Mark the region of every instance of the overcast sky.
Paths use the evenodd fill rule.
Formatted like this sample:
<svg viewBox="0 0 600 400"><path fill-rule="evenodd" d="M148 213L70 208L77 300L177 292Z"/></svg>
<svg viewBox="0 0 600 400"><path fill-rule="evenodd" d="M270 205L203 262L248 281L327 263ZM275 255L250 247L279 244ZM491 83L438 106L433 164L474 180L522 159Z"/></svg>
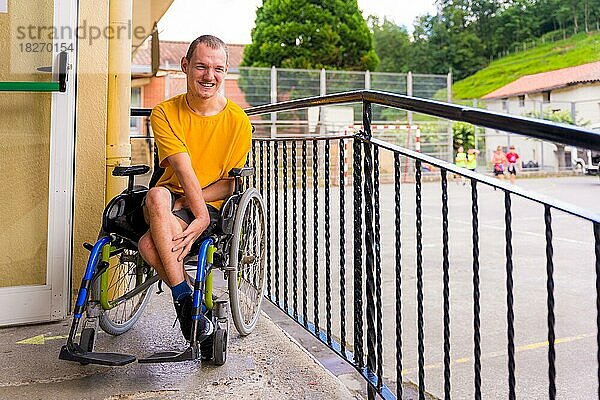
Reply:
<svg viewBox="0 0 600 400"><path fill-rule="evenodd" d="M262 4L262 0L222 0L216 1L194 0L175 0L159 24L160 36L162 40L173 40L190 41L200 35L209 33L219 37L229 44L246 44L251 42L250 32L253 27L257 8ZM386 16L397 24L404 25L411 31L415 17L427 13L433 13L435 9L435 0L358 0L359 7L365 17L371 14L376 15L382 18Z"/></svg>

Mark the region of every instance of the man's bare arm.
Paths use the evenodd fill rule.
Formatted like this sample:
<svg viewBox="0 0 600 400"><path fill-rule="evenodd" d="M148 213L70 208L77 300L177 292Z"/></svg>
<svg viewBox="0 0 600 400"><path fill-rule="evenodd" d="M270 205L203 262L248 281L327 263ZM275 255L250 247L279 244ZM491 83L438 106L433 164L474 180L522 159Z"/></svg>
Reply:
<svg viewBox="0 0 600 400"><path fill-rule="evenodd" d="M202 189L202 191L205 202L210 202L220 200L224 200L232 194L234 189L234 179L222 179Z"/></svg>

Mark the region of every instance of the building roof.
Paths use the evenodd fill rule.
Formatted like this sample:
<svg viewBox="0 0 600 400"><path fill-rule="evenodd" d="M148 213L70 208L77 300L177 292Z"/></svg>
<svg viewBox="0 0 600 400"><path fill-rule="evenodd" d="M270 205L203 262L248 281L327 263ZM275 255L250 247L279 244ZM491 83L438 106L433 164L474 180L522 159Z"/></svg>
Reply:
<svg viewBox="0 0 600 400"><path fill-rule="evenodd" d="M483 99L490 99L503 98L557 89L580 84L600 82L600 61L577 66L560 69L552 71L524 76L484 96Z"/></svg>
<svg viewBox="0 0 600 400"><path fill-rule="evenodd" d="M166 41L160 40L160 69L167 71L180 71L180 59L185 55L189 46L190 42L180 41ZM151 68L151 50L150 39L137 49L133 56L132 63L132 73L150 72ZM229 51L229 66L230 70L237 70L242 60L245 44L227 44Z"/></svg>

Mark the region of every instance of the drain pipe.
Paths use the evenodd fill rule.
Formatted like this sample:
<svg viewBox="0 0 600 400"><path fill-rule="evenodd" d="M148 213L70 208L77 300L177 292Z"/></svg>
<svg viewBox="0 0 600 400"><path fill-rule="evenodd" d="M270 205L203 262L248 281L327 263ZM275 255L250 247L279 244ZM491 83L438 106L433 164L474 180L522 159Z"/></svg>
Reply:
<svg viewBox="0 0 600 400"><path fill-rule="evenodd" d="M107 202L121 192L126 186L126 178L112 176L113 169L117 166L130 165L131 157L131 147L129 139L129 131L131 84L131 54L132 42L131 31L133 0L109 0L109 23L111 35L108 40L108 75L107 108L106 157L106 185L105 198Z"/></svg>

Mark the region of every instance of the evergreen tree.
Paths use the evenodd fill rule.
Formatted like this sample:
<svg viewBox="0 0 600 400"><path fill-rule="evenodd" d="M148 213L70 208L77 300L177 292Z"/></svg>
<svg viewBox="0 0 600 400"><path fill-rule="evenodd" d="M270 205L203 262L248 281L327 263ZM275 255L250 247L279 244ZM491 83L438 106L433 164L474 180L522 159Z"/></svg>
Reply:
<svg viewBox="0 0 600 400"><path fill-rule="evenodd" d="M333 0L325 2L316 0L265 0L262 6L257 9L255 26L252 32L252 43L245 48L242 66L317 69L375 70L379 61L373 47L372 36L358 7L357 0Z"/></svg>

